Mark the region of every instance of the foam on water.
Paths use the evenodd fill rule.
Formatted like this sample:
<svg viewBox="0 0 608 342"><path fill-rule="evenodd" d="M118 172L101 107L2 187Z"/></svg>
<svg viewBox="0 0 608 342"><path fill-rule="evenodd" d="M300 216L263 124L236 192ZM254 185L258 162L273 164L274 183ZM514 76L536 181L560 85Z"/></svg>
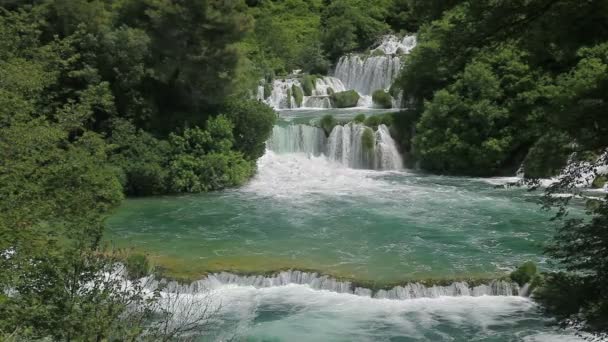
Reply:
<svg viewBox="0 0 608 342"><path fill-rule="evenodd" d="M575 337L561 334L543 325L550 321L539 316L534 303L527 298L514 296L446 297L400 300L378 299L345 293L314 289L308 285L290 284L274 287L261 287L224 284L207 291L179 295L186 309L194 298L201 297L209 307L218 309L217 314L216 331L209 331L209 340L215 340L231 326L237 326L236 335L249 340L298 341L388 341L397 338L402 340L445 341L484 341L488 339L495 341L525 340L541 342L554 337L558 341L578 341ZM177 304L174 309L181 310Z"/></svg>

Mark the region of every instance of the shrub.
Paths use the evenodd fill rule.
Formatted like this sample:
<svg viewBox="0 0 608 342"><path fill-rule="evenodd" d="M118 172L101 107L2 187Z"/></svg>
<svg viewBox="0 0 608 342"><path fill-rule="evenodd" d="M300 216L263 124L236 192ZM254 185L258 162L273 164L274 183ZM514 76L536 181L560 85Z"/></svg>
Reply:
<svg viewBox="0 0 608 342"><path fill-rule="evenodd" d="M273 87L272 84L273 83L265 83L264 86L264 99L268 99L271 96Z"/></svg>
<svg viewBox="0 0 608 342"><path fill-rule="evenodd" d="M338 124L334 117L329 114L322 117L319 123L320 127L324 130L326 135L329 136L334 127Z"/></svg>
<svg viewBox="0 0 608 342"><path fill-rule="evenodd" d="M572 150L569 146L571 141L567 134L557 132L551 132L541 137L530 149L524 161L524 172L526 178L546 178L557 175L566 165Z"/></svg>
<svg viewBox="0 0 608 342"><path fill-rule="evenodd" d="M364 151L369 152L373 150L375 145L375 138L374 133L372 129L368 127L366 127L362 135L361 139L362 147Z"/></svg>
<svg viewBox="0 0 608 342"><path fill-rule="evenodd" d="M392 99L390 95L390 94L383 90L377 90L373 92L372 97L373 103L378 107L387 109L392 108Z"/></svg>
<svg viewBox="0 0 608 342"><path fill-rule="evenodd" d="M366 118L364 122L365 126L371 127L375 129L380 125L383 124L389 127L392 125L393 121L393 113L387 113L383 114L377 115L372 115Z"/></svg>
<svg viewBox="0 0 608 342"><path fill-rule="evenodd" d="M527 283L531 282L531 281L537 273L537 269L536 265L532 262L528 261L521 266L510 274L510 278L521 286Z"/></svg>
<svg viewBox="0 0 608 342"><path fill-rule="evenodd" d="M333 93L331 96L331 100L334 107L339 108L345 108L356 107L361 96L354 90L348 90L348 91Z"/></svg>
<svg viewBox="0 0 608 342"><path fill-rule="evenodd" d="M596 177L593 182L592 185L593 188L603 188L608 180L608 177L604 175L602 175Z"/></svg>
<svg viewBox="0 0 608 342"><path fill-rule="evenodd" d="M304 95L302 89L296 85L294 83L292 86L292 93L298 107L301 107L303 100Z"/></svg>
<svg viewBox="0 0 608 342"><path fill-rule="evenodd" d="M126 269L128 277L132 280L142 278L148 275L150 270L150 266L149 261L146 255L142 254L131 254L124 260Z"/></svg>
<svg viewBox="0 0 608 342"><path fill-rule="evenodd" d="M312 96L315 86L316 77L313 75L305 75L302 79L301 84L302 82L302 88L305 96Z"/></svg>
<svg viewBox="0 0 608 342"><path fill-rule="evenodd" d="M366 119L366 118L365 114L359 114L352 120L356 123L364 123Z"/></svg>
<svg viewBox="0 0 608 342"><path fill-rule="evenodd" d="M265 142L269 138L276 119L276 112L267 105L254 100L232 99L227 103L222 110L223 115L231 121L234 126L232 132L234 140L234 149L243 153L244 157L249 160L256 160L264 154L265 150Z"/></svg>

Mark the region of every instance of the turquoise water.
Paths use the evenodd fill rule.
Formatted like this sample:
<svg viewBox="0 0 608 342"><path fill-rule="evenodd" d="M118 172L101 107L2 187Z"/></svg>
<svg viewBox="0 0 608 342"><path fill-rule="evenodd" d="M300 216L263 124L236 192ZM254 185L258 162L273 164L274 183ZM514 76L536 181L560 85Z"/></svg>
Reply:
<svg viewBox="0 0 608 342"><path fill-rule="evenodd" d="M258 173L250 183L239 189L207 194L128 200L110 219L107 239L119 246L144 251L171 276L201 279L206 272L230 271L234 273L270 273L286 269L310 270L362 283L383 286L428 278L443 279L495 278L504 276L523 262L532 260L542 268L548 267L541 248L552 235L554 226L548 221L552 214L541 210L538 202L540 194L503 186L514 178L482 179L434 176L405 170L381 171L351 169L321 156L292 153L277 154L269 150L258 162ZM220 284L205 293L182 295L186 298L208 297L219 307L216 320L203 340L216 340L234 336L249 341L567 341L576 339L553 327L530 299L518 296L444 297L403 300L381 299L317 289L307 285L294 284L264 288L232 284ZM286 121L302 123L314 119L314 113L291 111L282 115ZM340 114L346 118L358 112L346 111Z"/></svg>

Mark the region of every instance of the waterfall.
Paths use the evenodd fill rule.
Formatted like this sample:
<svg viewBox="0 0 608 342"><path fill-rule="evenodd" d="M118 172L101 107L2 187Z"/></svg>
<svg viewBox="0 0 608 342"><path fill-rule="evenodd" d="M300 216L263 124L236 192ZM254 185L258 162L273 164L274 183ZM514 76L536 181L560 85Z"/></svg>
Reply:
<svg viewBox="0 0 608 342"><path fill-rule="evenodd" d="M344 84L347 89L353 89L363 95L371 95L375 90L382 89L388 89L398 75L401 67L401 62L400 57L394 56L375 56L365 57L357 55L348 55L340 58L335 71L335 77L339 78Z"/></svg>
<svg viewBox="0 0 608 342"><path fill-rule="evenodd" d="M271 137L267 143L268 149L276 153L304 153L315 156L324 155L329 159L349 168L384 170L400 170L403 166L403 161L395 142L391 137L387 126L379 125L377 130L369 137L371 146L364 147L364 132L371 129L361 124L350 123L345 125L338 125L334 127L327 139L322 129L306 125L275 126Z"/></svg>
<svg viewBox="0 0 608 342"><path fill-rule="evenodd" d="M331 102L329 98L331 94L330 89L334 92L340 92L348 90L356 90L361 96L357 106L372 108L373 104L371 96L374 91L380 89L389 89L401 70L401 55L409 54L416 45L416 36L406 36L402 38L392 35L382 37L377 47L371 50L371 55L367 56L354 54L341 57L337 63L333 77L327 76L316 78L311 96L304 96L301 104L296 103L292 90L293 86L303 91L300 78L299 72L295 72L288 78L273 80L271 94L268 98L264 99L263 87L258 87L257 98L264 101L270 106L276 109L311 108L332 108ZM399 97L393 101L393 107L399 107L402 101Z"/></svg>
<svg viewBox="0 0 608 342"><path fill-rule="evenodd" d="M446 296L456 297L461 296L470 296L474 297L485 296L512 296L519 295L520 290L517 284L502 280L493 280L483 284L474 286L463 281L457 281L447 285L433 285L429 286L416 282L406 284L388 289L375 290L363 287L359 287L348 281L340 281L325 275L300 271L290 270L278 273L271 276L255 275L245 276L224 272L209 275L205 278L187 285L182 285L176 282L153 281L148 283L149 289L155 289L160 285L164 285L163 291L184 294L192 294L218 288L224 285L231 285L264 288L283 286L294 284L307 285L314 289L351 294L379 299L403 300L421 298L434 298Z"/></svg>
<svg viewBox="0 0 608 342"><path fill-rule="evenodd" d="M417 43L416 36L412 35L406 36L400 39L399 37L392 35L386 35L381 38L381 42L375 49L371 50L372 53L376 53L380 52L387 55L402 54L409 54L415 47Z"/></svg>
<svg viewBox="0 0 608 342"><path fill-rule="evenodd" d="M291 125L287 126L274 126L271 138L267 141L267 148L276 153L305 153L311 155L318 156L325 153L326 140L325 132L320 128L307 125Z"/></svg>

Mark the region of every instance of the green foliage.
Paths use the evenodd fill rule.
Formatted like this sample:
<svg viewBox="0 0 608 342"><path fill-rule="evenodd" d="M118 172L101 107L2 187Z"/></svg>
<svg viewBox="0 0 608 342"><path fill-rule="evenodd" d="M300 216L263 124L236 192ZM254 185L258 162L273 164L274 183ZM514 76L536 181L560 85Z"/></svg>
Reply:
<svg viewBox="0 0 608 342"><path fill-rule="evenodd" d="M124 262L128 275L131 280L139 279L144 277L148 275L150 271L150 264L148 259L146 255L142 254L129 254L124 261Z"/></svg>
<svg viewBox="0 0 608 342"><path fill-rule="evenodd" d="M473 60L449 87L436 92L432 100L425 104L425 109L417 125L417 136L413 139L423 167L429 170L440 172L477 175L492 175L513 164L519 150L526 147L539 135L540 127L535 126L538 117L533 115L527 116L525 110L538 99L537 87L541 80L524 62L525 54L509 46L505 46L498 52L491 54L482 54Z"/></svg>
<svg viewBox="0 0 608 342"><path fill-rule="evenodd" d="M304 94L301 88L298 86L294 84L292 86L292 93L296 103L298 107L301 107L303 100Z"/></svg>
<svg viewBox="0 0 608 342"><path fill-rule="evenodd" d="M202 192L222 189L243 184L254 173L254 164L244 158L242 153L231 150L234 142L233 133L233 125L225 116L221 115L208 120L206 130L198 128L186 129L182 135L171 134L169 141L173 152L169 164L169 186L172 192Z"/></svg>
<svg viewBox="0 0 608 342"><path fill-rule="evenodd" d="M596 176L592 183L592 187L597 188L603 188L608 181L608 176L607 178L604 174L603 176Z"/></svg>
<svg viewBox="0 0 608 342"><path fill-rule="evenodd" d="M529 261L523 264L510 274L510 278L521 286L531 282L534 278L537 273L537 267L533 262Z"/></svg>
<svg viewBox="0 0 608 342"><path fill-rule="evenodd" d="M312 96L315 86L316 76L312 75L305 75L302 79L302 86L304 93L304 95L308 96Z"/></svg>
<svg viewBox="0 0 608 342"><path fill-rule="evenodd" d="M331 94L331 99L333 107L338 108L345 108L356 107L361 96L354 90L349 90L347 91L339 92Z"/></svg>
<svg viewBox="0 0 608 342"><path fill-rule="evenodd" d="M550 132L538 139L534 145L530 149L524 161L524 172L526 178L546 178L558 175L562 169L566 166L569 157L573 151L571 144L572 140L567 134L558 132Z"/></svg>
<svg viewBox="0 0 608 342"><path fill-rule="evenodd" d="M373 151L374 147L375 147L375 138L374 133L372 129L368 127L366 127L361 137L361 141L363 150L367 152Z"/></svg>
<svg viewBox="0 0 608 342"><path fill-rule="evenodd" d="M392 99L390 94L385 91L381 89L380 89L373 92L372 97L373 103L377 106L381 108L387 109L392 108Z"/></svg>
<svg viewBox="0 0 608 342"><path fill-rule="evenodd" d="M366 118L365 114L358 114L358 115L354 117L353 121L356 123L364 123L366 119Z"/></svg>
<svg viewBox="0 0 608 342"><path fill-rule="evenodd" d="M388 32L389 28L384 20L387 16L391 1L377 1L373 2L358 0L338 0L332 2L325 8L321 19L324 26L326 28L322 35L322 39L323 45L331 60L336 60L341 56L349 52L366 49L381 35Z"/></svg>
<svg viewBox="0 0 608 342"><path fill-rule="evenodd" d="M242 100L232 98L224 106L222 110L223 115L231 121L234 126L233 132L234 142L234 149L242 153L248 159L254 161L263 155L265 150L265 142L270 137L277 115L271 108L264 104L253 100Z"/></svg>
<svg viewBox="0 0 608 342"><path fill-rule="evenodd" d="M387 114L371 115L369 116L365 119L364 124L369 127L375 128L376 130L379 125L383 124L390 127L393 123L393 113L385 113Z"/></svg>
<svg viewBox="0 0 608 342"><path fill-rule="evenodd" d="M319 125L324 131L327 137L329 135L333 129L338 123L336 119L332 116L332 115L328 114L321 118Z"/></svg>

